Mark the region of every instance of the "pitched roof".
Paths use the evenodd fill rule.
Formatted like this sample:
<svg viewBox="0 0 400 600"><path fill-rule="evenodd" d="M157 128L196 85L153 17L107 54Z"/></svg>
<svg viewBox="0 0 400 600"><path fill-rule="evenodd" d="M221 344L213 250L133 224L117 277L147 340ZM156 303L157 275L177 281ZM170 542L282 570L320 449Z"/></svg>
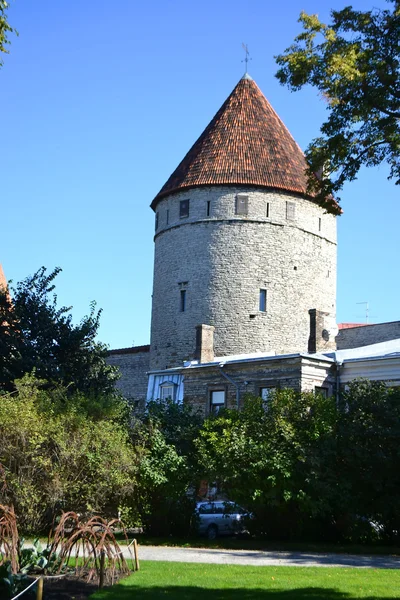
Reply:
<svg viewBox="0 0 400 600"><path fill-rule="evenodd" d="M306 162L303 153L285 126L250 76L244 75L212 120L154 199L150 207L154 209L161 198L167 194L196 186L221 185L229 184L240 185L252 185L306 194L307 182L305 174Z"/></svg>
<svg viewBox="0 0 400 600"><path fill-rule="evenodd" d="M362 327L370 325L371 324L365 323L340 323L339 322L338 327L339 330L350 329L358 327Z"/></svg>

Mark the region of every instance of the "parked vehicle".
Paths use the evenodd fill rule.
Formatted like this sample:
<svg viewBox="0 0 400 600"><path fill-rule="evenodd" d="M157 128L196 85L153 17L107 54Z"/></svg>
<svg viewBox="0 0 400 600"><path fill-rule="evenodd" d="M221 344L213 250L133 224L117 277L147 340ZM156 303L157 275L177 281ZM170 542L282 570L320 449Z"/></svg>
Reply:
<svg viewBox="0 0 400 600"><path fill-rule="evenodd" d="M249 513L235 503L230 501L226 501L218 500L219 501L199 502L196 506L196 517L198 521L198 533L206 535L211 541L220 535L232 535L246 532L246 518L252 517Z"/></svg>

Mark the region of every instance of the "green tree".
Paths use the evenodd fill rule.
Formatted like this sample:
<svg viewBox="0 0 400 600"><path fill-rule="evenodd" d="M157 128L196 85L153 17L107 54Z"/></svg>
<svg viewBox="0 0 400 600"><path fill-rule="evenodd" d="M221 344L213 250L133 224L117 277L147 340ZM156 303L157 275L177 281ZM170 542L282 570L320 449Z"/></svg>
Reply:
<svg viewBox="0 0 400 600"><path fill-rule="evenodd" d="M396 388L389 388L380 382L371 382L367 380L359 380L351 383L347 392L343 394L338 433L338 476L341 489L347 488L346 496L347 500L343 507L344 525L351 528L356 516L362 516L364 524L373 521L382 525L382 534L391 539L395 532L400 532L400 476L398 467L400 460L400 390Z"/></svg>
<svg viewBox="0 0 400 600"><path fill-rule="evenodd" d="M118 507L127 502L135 490L141 454L140 448L131 446L129 427L121 421L122 403L116 399L113 412L109 406L103 415L98 410L92 411L90 400L78 394L71 397L64 387L50 388L30 374L18 381L14 392L2 395L0 406L0 503L14 504L23 531L37 532L51 523L53 517L63 510L72 510L80 512L95 511L117 516Z"/></svg>
<svg viewBox="0 0 400 600"><path fill-rule="evenodd" d="M93 302L89 315L84 317L78 325L73 325L70 308L57 306L54 281L61 269L57 268L48 274L43 266L38 272L19 283L11 290L11 294L6 290L0 290L0 389L11 391L15 380L34 370L38 378L45 380L51 384L60 383L67 387L71 394L79 391L96 397L115 393L115 382L118 377L117 370L106 363L107 347L96 340L101 311L97 311Z"/></svg>
<svg viewBox="0 0 400 600"><path fill-rule="evenodd" d="M9 6L8 2L5 0L0 0L0 53L4 53L8 53L7 46L9 43L10 45L9 36L12 33L17 33L9 24L7 18L7 13ZM4 64L0 54L0 67Z"/></svg>
<svg viewBox="0 0 400 600"><path fill-rule="evenodd" d="M270 397L267 408L262 400L249 395L242 411L227 410L215 418L208 419L201 430L197 442L200 463L209 479L216 480L229 496L253 512L257 517L255 525L259 531L275 537L299 537L310 531L312 525L324 519L329 520L334 508L334 498L335 432L337 417L335 404L331 400L310 393L301 394L291 390L281 390Z"/></svg>
<svg viewBox="0 0 400 600"><path fill-rule="evenodd" d="M304 29L295 39L294 43L282 54L276 57L279 68L276 76L282 84L286 84L293 92L308 84L316 87L327 102L329 117L321 128L322 135L311 142L307 149L309 192L315 195L321 205L329 212L340 214L341 208L331 201L333 195L338 200L337 192L341 190L345 182L355 180L361 165L374 166L386 161L390 168L389 178L394 178L396 185L400 184L400 68L400 1L388 0L392 5L392 10L355 11L350 5L339 11L331 11L331 24L321 23L317 15L309 15L302 11L299 20Z"/></svg>
<svg viewBox="0 0 400 600"><path fill-rule="evenodd" d="M150 402L145 415L134 423L132 437L135 446L144 447L144 452L139 469L137 494L132 500L147 531L157 535L184 534L189 533L194 507L194 499L198 484L197 452L194 443L203 420L190 406L168 399Z"/></svg>

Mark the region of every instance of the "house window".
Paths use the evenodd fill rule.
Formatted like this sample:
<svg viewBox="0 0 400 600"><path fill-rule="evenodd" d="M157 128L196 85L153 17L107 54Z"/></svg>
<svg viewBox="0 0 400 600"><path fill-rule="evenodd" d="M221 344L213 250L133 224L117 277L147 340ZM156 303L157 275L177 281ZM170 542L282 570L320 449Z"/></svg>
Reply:
<svg viewBox="0 0 400 600"><path fill-rule="evenodd" d="M259 298L259 311L262 312L266 312L267 308L267 290L265 289L260 289Z"/></svg>
<svg viewBox="0 0 400 600"><path fill-rule="evenodd" d="M314 390L315 394L321 395L325 398L329 397L328 396L328 388L324 387L315 386Z"/></svg>
<svg viewBox="0 0 400 600"><path fill-rule="evenodd" d="M207 205L206 214L208 218L210 215L211 205L211 201L207 201Z"/></svg>
<svg viewBox="0 0 400 600"><path fill-rule="evenodd" d="M189 217L189 199L184 200L180 201L180 214L179 212L180 218L185 218Z"/></svg>
<svg viewBox="0 0 400 600"><path fill-rule="evenodd" d="M175 398L175 384L174 384L170 382L164 382L164 383L160 385L160 398L163 400L170 399L174 400Z"/></svg>
<svg viewBox="0 0 400 600"><path fill-rule="evenodd" d="M238 194L236 197L235 213L238 215L247 215L248 213L248 195Z"/></svg>
<svg viewBox="0 0 400 600"><path fill-rule="evenodd" d="M289 220L294 220L295 218L295 203L293 202L286 202L286 218Z"/></svg>
<svg viewBox="0 0 400 600"><path fill-rule="evenodd" d="M266 217L269 218L270 216L270 203L268 202L266 206Z"/></svg>
<svg viewBox="0 0 400 600"><path fill-rule="evenodd" d="M180 290L180 312L185 312L186 308L186 290Z"/></svg>
<svg viewBox="0 0 400 600"><path fill-rule="evenodd" d="M212 390L210 394L210 413L215 415L218 414L221 409L224 408L225 404L225 390Z"/></svg>
<svg viewBox="0 0 400 600"><path fill-rule="evenodd" d="M155 230L159 229L158 228L159 222L159 212L156 212L155 217Z"/></svg>
<svg viewBox="0 0 400 600"><path fill-rule="evenodd" d="M268 401L273 393L277 390L276 389L275 387L261 387L259 390L259 395L262 399L264 402L268 402Z"/></svg>

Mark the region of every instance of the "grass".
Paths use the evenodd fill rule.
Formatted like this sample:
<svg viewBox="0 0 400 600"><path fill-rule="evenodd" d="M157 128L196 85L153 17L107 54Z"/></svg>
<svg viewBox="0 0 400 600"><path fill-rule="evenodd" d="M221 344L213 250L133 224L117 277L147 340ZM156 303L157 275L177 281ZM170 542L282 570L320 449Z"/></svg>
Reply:
<svg viewBox="0 0 400 600"><path fill-rule="evenodd" d="M357 599L379 600L389 598L400 600L400 571L391 570L309 567L258 567L248 566L142 561L140 571L128 577L113 587L97 592L91 596L91 600L130 600L135 597L144 600L164 600L169 598L179 600L228 600L334 600Z"/></svg>
<svg viewBox="0 0 400 600"><path fill-rule="evenodd" d="M285 551L325 553L337 553L367 555L400 555L400 548L397 546L372 545L352 544L300 542L286 542L272 541L260 538L222 537L212 541L200 536L186 537L155 537L142 534L130 534L130 539L135 537L140 545L167 546L189 548L204 548L244 550ZM119 545L123 545L124 541L117 536Z"/></svg>

